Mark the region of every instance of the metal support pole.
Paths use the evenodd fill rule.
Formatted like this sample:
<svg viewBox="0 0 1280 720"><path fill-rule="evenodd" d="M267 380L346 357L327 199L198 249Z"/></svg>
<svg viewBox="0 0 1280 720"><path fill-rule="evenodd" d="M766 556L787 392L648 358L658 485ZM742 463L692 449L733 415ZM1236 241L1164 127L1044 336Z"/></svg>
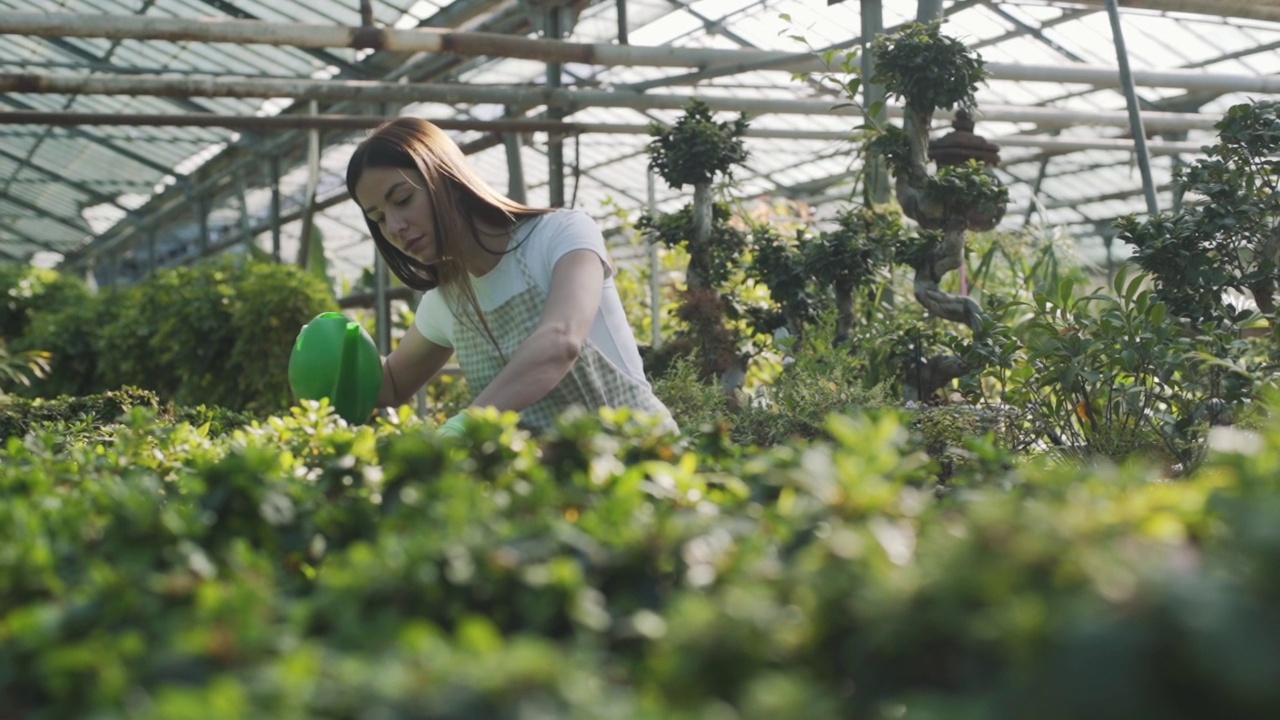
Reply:
<svg viewBox="0 0 1280 720"><path fill-rule="evenodd" d="M240 207L239 225L241 238L247 252L252 251L255 246L249 209L247 202L247 194L246 185L243 173L237 172L235 176L235 185Z"/></svg>
<svg viewBox="0 0 1280 720"><path fill-rule="evenodd" d="M304 269L308 268L310 260L309 254L314 218L316 193L318 186L320 166L319 130L313 129L308 131L307 139L308 175L307 181L297 257L297 265ZM313 99L309 104L309 115L317 115L317 103Z"/></svg>
<svg viewBox="0 0 1280 720"><path fill-rule="evenodd" d="M194 206L197 217L198 227L199 231L198 246L199 253L201 257L205 256L209 250L209 243L210 237L208 219L209 212L207 196L198 193L195 198Z"/></svg>
<svg viewBox="0 0 1280 720"><path fill-rule="evenodd" d="M617 31L618 43L621 45L629 45L628 33L627 0L616 0L617 24Z"/></svg>
<svg viewBox="0 0 1280 720"><path fill-rule="evenodd" d="M552 132L548 134L548 145L547 150L548 164L549 206L554 207L563 207L565 203L564 178L563 135ZM560 41L564 28L564 8L560 4L547 8L547 38ZM562 88L562 62L547 62L546 86L553 90ZM561 120L565 114L561 108L552 107L548 109L548 118L554 121Z"/></svg>
<svg viewBox="0 0 1280 720"><path fill-rule="evenodd" d="M503 137L506 151L508 166L508 198L520 203L527 203L527 196L521 152L522 141L520 133L505 133Z"/></svg>
<svg viewBox="0 0 1280 720"><path fill-rule="evenodd" d="M390 298L388 297L389 275L388 267L384 258L375 245L374 250L375 261L374 270L375 339L379 352L385 356L391 352L391 317Z"/></svg>
<svg viewBox="0 0 1280 720"><path fill-rule="evenodd" d="M662 345L661 322L661 267L657 242L651 241L648 247L650 278L651 332L651 348L657 351ZM656 193L654 172L650 169L647 173L647 205L648 213L653 217L656 213Z"/></svg>
<svg viewBox="0 0 1280 720"><path fill-rule="evenodd" d="M1159 212L1143 123L1123 36L1118 6L1116 0L1106 0L1107 8L1110 19L1122 83L1127 103L1131 129L1134 142L1134 149L1141 174L1148 213L1154 216Z"/></svg>
<svg viewBox="0 0 1280 720"><path fill-rule="evenodd" d="M280 262L281 254L281 211L282 201L280 187L281 168L278 155L272 154L269 160L269 174L271 186L271 201L270 205L271 221L271 249L272 255L276 262Z"/></svg>
<svg viewBox="0 0 1280 720"><path fill-rule="evenodd" d="M156 230L152 230L147 233L147 257L146 274L148 278L153 277L157 266Z"/></svg>
<svg viewBox="0 0 1280 720"><path fill-rule="evenodd" d="M931 22L942 18L942 0L918 0L917 21L924 23Z"/></svg>
<svg viewBox="0 0 1280 720"><path fill-rule="evenodd" d="M864 106L868 111L877 103L883 104L886 98L885 87L869 82L875 71L870 46L875 37L884 32L882 0L863 0L860 4L863 42L861 58L862 89ZM882 204L890 201L890 187L886 162L882 157L868 154L866 158L865 197L868 202L874 204ZM886 114L883 110L870 119L874 125L879 126L886 120Z"/></svg>

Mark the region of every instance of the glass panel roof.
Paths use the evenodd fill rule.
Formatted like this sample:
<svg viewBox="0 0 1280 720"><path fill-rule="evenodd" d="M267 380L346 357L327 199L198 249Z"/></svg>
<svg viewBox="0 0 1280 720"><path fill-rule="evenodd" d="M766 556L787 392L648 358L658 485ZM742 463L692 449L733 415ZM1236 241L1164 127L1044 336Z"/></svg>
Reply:
<svg viewBox="0 0 1280 720"><path fill-rule="evenodd" d="M169 40L100 39L68 33L47 37L8 34L0 44L0 78L26 78L0 97L0 258L50 265L92 255L127 280L144 272L151 238L160 257L186 261L201 253L200 207L207 211L207 237L212 249L243 248L246 225L259 248L271 249L272 202L279 197L282 257L294 257L308 181L305 130L164 125L164 118L197 114L235 118L306 115L312 103L288 97L215 97L171 95L59 94L27 91L37 78L204 78L396 81L509 87L545 85L547 67L539 61ZM1147 211L1133 149L1106 149L1107 143L1131 143L1124 96L1115 82L1103 86L1054 80L1054 69L1079 65L1114 68L1118 61L1103 0L947 0L945 32L973 46L989 63L1037 67L1044 81L1014 80L997 74L979 90L978 133L1003 145L1001 179L1010 189L1011 203L1002 226L1012 231L1029 224L1061 225L1087 252L1098 249L1115 216ZM1121 0L1125 39L1133 69L1213 74L1257 82L1254 90L1138 86L1160 208L1173 206L1168 184L1176 165L1194 160L1197 147L1214 141L1212 125L1230 105L1255 99L1278 99L1280 66L1280 0L1226 3ZM749 138L751 158L735 175L741 193L788 197L814 204L817 218L829 218L847 201L861 161L847 138L861 119L826 109L843 101L816 82L797 80L787 71L748 68L741 71L566 64L562 83L570 90L640 91L653 99L694 96L728 103L751 98L817 101L810 113L754 113L752 128L760 132L802 130L829 133L823 139ZM628 40L633 45L759 49L793 52L859 47L863 13L877 3L848 0L831 6L809 0L626 0ZM566 201L615 227L614 207L675 209L688 197L657 180L650 199L644 127L678 118L679 108L584 106L569 111L566 122L613 125L613 131L570 136L564 142ZM126 17L238 19L358 27L361 5L353 0L0 0L0 14L39 13L58 18ZM344 163L365 129L323 130L316 219L338 279L353 280L372 262L373 250L357 208L344 198ZM538 37L545 2L496 0L373 0L374 24L385 27L429 26ZM512 108L500 103L416 103L405 106L351 102L317 102L319 114L375 118L403 114L439 119L541 118L546 107ZM618 36L618 0L578 0L570 42L614 44ZM486 131L452 131L483 176L501 190L508 189L508 147ZM520 157L529 203L549 203L547 134L522 133ZM880 0L884 27L915 19L917 0ZM75 113L97 113L115 122L71 121ZM21 121L15 111L47 112L41 122ZM951 117L940 112L934 133L947 133Z"/></svg>

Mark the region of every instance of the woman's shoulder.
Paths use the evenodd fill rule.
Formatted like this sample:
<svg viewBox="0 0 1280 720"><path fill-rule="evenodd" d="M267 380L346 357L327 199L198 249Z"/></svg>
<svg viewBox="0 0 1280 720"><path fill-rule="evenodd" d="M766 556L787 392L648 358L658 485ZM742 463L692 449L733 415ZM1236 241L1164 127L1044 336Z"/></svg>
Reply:
<svg viewBox="0 0 1280 720"><path fill-rule="evenodd" d="M547 212L532 217L526 221L530 227L543 230L588 227L597 228L595 221L591 216L582 210L566 208L555 208Z"/></svg>

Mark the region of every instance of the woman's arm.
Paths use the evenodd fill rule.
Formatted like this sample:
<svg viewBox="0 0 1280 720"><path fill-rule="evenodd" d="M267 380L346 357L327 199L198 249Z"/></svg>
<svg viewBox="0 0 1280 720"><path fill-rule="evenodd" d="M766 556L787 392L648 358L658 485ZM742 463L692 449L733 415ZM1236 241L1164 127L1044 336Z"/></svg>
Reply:
<svg viewBox="0 0 1280 720"><path fill-rule="evenodd" d="M508 363L473 402L473 406L520 411L541 399L563 379L577 359L599 310L605 276L601 258L595 251L578 248L563 255L554 266L547 303L538 326L521 344Z"/></svg>
<svg viewBox="0 0 1280 720"><path fill-rule="evenodd" d="M425 338L415 326L410 326L398 345L384 360L382 388L377 401L379 407L396 407L409 401L417 391L439 372L453 354L453 349L439 345Z"/></svg>

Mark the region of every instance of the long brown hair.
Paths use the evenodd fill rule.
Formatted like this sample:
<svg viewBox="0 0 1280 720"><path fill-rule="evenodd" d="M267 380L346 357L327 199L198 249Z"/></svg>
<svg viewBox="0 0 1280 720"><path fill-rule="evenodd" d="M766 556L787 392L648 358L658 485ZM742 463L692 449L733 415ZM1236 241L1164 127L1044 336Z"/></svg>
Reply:
<svg viewBox="0 0 1280 720"><path fill-rule="evenodd" d="M387 239L375 223L366 214L365 221L378 250L394 274L408 287L421 291L440 287L454 306L460 308L464 299L491 338L462 257L461 238L472 237L486 251L497 255L510 250L492 249L485 244L480 227L501 228L506 235L523 219L551 212L547 209L534 208L514 201L493 190L472 168L456 143L435 125L421 118L399 117L383 123L358 145L348 163L346 181L349 196L355 200L355 188L364 171L371 168L395 168L418 171L425 180L427 196L433 210L435 240L439 243L441 260L434 265L428 266L408 256Z"/></svg>

